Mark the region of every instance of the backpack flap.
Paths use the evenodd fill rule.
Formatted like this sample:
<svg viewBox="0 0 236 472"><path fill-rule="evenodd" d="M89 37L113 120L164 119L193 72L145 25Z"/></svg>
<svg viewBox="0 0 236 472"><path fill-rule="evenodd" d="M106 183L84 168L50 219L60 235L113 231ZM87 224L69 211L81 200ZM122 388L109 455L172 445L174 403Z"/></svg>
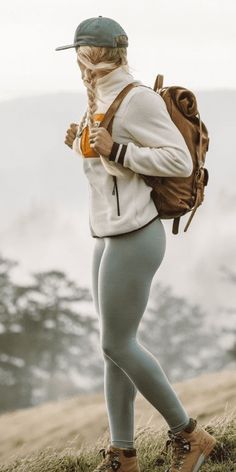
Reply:
<svg viewBox="0 0 236 472"><path fill-rule="evenodd" d="M141 174L147 184L153 187L151 194L158 211L162 219L174 218L172 230L173 234L177 234L181 216L192 210L192 213L185 227L184 231L186 231L198 207L202 202L204 198L204 186L207 184L209 176L206 168L204 168L205 156L209 146L209 140L207 128L200 118L195 95L189 90L179 86L174 86L161 88L163 81L163 75L158 75L154 84L154 88L162 97L172 120L178 128L184 138L192 157L193 165L193 171L190 177L154 177Z"/></svg>

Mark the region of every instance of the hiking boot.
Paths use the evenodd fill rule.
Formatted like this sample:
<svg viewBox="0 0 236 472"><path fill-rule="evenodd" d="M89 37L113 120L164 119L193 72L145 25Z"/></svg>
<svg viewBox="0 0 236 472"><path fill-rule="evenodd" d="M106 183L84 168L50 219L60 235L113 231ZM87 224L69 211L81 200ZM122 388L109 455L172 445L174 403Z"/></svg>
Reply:
<svg viewBox="0 0 236 472"><path fill-rule="evenodd" d="M190 418L189 425L178 433L174 433L170 430L168 430L168 434L169 438L166 442L163 452L167 454L168 447L171 446L171 466L164 472L197 472L203 463L211 453L218 441L202 427L198 424L196 419Z"/></svg>
<svg viewBox="0 0 236 472"><path fill-rule="evenodd" d="M140 470L136 452L136 448L128 449L130 448L121 448L114 446L110 444L107 448L103 448L98 451L102 452L103 458L102 462L97 465L96 469L92 472L102 472L106 470L110 472L116 471L121 472L140 472Z"/></svg>

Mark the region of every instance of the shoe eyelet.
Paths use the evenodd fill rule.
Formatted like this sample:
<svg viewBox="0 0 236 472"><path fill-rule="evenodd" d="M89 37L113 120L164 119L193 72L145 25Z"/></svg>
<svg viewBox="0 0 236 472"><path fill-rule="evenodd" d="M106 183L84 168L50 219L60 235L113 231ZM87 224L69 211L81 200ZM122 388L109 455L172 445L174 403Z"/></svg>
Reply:
<svg viewBox="0 0 236 472"><path fill-rule="evenodd" d="M115 459L116 460L112 460L111 463L112 469L116 471L121 465L121 463L119 461Z"/></svg>

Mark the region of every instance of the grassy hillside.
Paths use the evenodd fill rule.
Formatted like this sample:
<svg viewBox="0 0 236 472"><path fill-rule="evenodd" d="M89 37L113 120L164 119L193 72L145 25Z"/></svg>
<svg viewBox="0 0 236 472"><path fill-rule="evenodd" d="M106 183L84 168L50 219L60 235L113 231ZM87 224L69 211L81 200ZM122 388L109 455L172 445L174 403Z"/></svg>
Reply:
<svg viewBox="0 0 236 472"><path fill-rule="evenodd" d="M102 461L102 457L99 453L100 448L108 445L110 441L107 434L98 438L96 442L89 446L78 449L68 446L61 451L54 447L48 447L30 454L24 458L16 458L7 464L0 466L0 472L88 472L93 471L98 464ZM236 472L236 443L235 439L236 431L236 417L226 415L222 415L204 427L215 436L217 440L217 444L210 456L201 467L201 472ZM141 472L148 471L166 472L167 468L170 465L171 455L170 449L165 457L162 452L167 438L166 431L163 427L159 430L153 427L147 426L138 428L135 440Z"/></svg>
<svg viewBox="0 0 236 472"><path fill-rule="evenodd" d="M105 447L109 442L109 435L106 411L103 394L87 395L74 397L64 401L44 404L36 407L3 414L0 418L0 453L0 472L27 471L32 472L69 471L92 471L101 458L98 452L100 447ZM236 472L236 371L223 371L205 375L180 383L173 384L178 394L190 415L197 418L206 427L213 430L218 440L218 446L212 458L201 468L201 472ZM161 416L146 400L139 392L135 404L136 433L135 443L139 453L141 470L156 470L164 472L166 466L154 465L159 453L166 439L167 425Z"/></svg>

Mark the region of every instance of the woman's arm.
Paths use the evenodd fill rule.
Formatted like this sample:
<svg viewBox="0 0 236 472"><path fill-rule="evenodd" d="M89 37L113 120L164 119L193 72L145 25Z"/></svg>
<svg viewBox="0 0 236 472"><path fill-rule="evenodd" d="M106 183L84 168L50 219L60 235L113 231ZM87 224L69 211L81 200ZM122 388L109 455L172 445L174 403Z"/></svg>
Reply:
<svg viewBox="0 0 236 472"><path fill-rule="evenodd" d="M168 112L164 99L157 93L149 89L146 89L132 96L128 103L123 121L123 125L125 129L134 139L140 146L130 142L127 145L114 142L109 159L131 169L135 172L147 175L160 176L186 177L190 176L193 170L193 165L192 158L182 134L172 120Z"/></svg>

